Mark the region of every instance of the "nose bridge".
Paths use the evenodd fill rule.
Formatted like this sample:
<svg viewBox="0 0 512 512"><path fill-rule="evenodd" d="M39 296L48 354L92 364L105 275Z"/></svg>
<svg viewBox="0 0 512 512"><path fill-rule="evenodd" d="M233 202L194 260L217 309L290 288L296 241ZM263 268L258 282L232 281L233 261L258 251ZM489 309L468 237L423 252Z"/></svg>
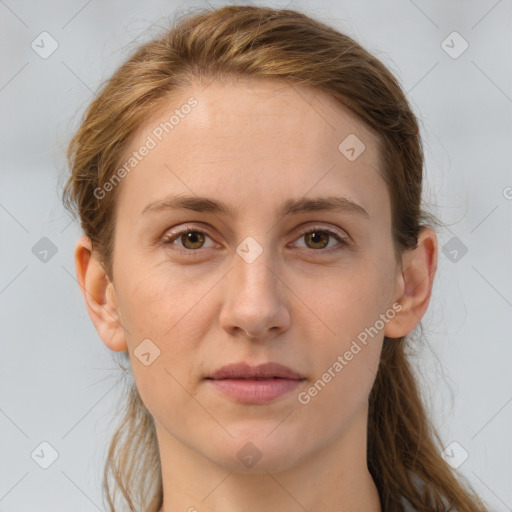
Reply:
<svg viewBox="0 0 512 512"><path fill-rule="evenodd" d="M228 275L228 287L223 306L220 320L223 328L229 331L242 330L254 337L263 338L268 336L268 330L285 329L289 321L289 313L286 309L282 296L282 292L277 275L278 270L277 259L273 250L257 242L255 238L249 237L240 243L233 258L233 270Z"/></svg>
<svg viewBox="0 0 512 512"><path fill-rule="evenodd" d="M277 267L276 263L277 259L273 250L270 246L269 242L261 243L257 241L254 237L250 236L244 239L236 248L236 254L233 261L234 267L233 276L240 288L237 292L255 293L259 295L264 294L268 300L275 295L277 291L276 286L276 277Z"/></svg>

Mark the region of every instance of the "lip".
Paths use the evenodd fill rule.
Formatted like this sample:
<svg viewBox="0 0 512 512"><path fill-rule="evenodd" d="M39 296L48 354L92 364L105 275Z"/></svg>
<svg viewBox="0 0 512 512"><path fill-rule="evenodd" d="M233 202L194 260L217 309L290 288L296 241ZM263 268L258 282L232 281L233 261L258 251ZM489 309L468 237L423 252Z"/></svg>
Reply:
<svg viewBox="0 0 512 512"><path fill-rule="evenodd" d="M244 362L239 363L233 363L222 367L209 376L207 377L214 380L227 379L260 379L281 378L299 380L304 378L303 376L286 366L275 362L264 363L254 367Z"/></svg>
<svg viewBox="0 0 512 512"><path fill-rule="evenodd" d="M272 401L292 391L306 379L294 370L275 362L270 362L253 367L245 363L236 363L224 366L205 379L224 394L239 402L256 404Z"/></svg>

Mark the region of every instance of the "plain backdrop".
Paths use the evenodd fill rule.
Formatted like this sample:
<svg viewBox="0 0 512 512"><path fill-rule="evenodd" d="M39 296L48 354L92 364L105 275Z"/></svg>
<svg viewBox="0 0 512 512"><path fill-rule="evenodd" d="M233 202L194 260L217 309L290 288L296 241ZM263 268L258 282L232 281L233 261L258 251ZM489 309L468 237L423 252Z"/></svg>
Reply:
<svg viewBox="0 0 512 512"><path fill-rule="evenodd" d="M79 512L103 510L100 487L104 450L116 424L115 407L122 391L111 353L101 342L87 314L75 277L73 250L80 231L61 205L60 192L66 171L65 146L96 89L134 49L186 10L222 6L227 2L125 1L44 1L0 0L0 107L1 111L0 264L1 351L0 361L0 511ZM511 0L473 1L333 1L267 2L268 6L296 8L349 34L382 60L397 75L420 121L426 155L426 203L448 226L439 233L440 247L439 264L434 291L414 360L426 402L451 458L459 461L458 470L496 511L512 511L512 385L510 332L512 327L512 169L512 68L509 61L512 48L512 4Z"/></svg>

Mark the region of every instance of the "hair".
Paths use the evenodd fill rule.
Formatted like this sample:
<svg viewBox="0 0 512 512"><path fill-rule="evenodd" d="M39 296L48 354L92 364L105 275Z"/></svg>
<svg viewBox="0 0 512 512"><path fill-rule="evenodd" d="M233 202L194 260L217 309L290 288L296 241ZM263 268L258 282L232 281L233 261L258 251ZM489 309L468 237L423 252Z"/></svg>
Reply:
<svg viewBox="0 0 512 512"><path fill-rule="evenodd" d="M64 187L63 202L73 214L78 213L83 231L90 239L108 277L112 279L112 251L115 238L115 208L119 185L99 200L95 191L110 180L122 162L135 131L176 92L185 90L193 84L232 79L265 78L322 91L349 109L378 135L381 170L391 199L392 233L397 258L416 247L420 231L437 220L422 207L423 151L418 122L395 76L377 59L350 37L302 13L293 10L245 6L231 6L213 10L206 10L185 16L159 36L137 48L103 85L84 113L80 126L69 142L67 156L71 174ZM367 465L378 490L383 511L403 511L403 496L419 511L483 512L487 510L476 494L443 459L441 441L425 410L418 385L406 352L409 336L395 339L385 338L378 371L369 398ZM159 511L163 501L160 459L153 419L132 381L129 388L124 416L111 441L105 463L103 486L110 510L114 512L116 496L120 493L131 510ZM418 477L424 485L418 486Z"/></svg>

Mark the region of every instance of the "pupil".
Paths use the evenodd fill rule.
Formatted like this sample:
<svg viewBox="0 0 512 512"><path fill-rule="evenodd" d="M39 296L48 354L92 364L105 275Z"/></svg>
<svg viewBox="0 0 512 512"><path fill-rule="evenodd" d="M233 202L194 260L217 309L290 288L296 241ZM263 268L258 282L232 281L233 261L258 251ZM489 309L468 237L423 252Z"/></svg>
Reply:
<svg viewBox="0 0 512 512"><path fill-rule="evenodd" d="M321 243L322 236L324 238L324 242L326 238L327 238L324 233L320 232L313 232L309 234L309 235L312 240L312 243L315 244ZM326 246L326 243L325 243L321 245L321 249L322 248Z"/></svg>
<svg viewBox="0 0 512 512"><path fill-rule="evenodd" d="M185 237L186 242L192 244L193 248L197 248L193 245L195 244L199 244L200 245L203 241L203 236L199 232L195 232L191 231L192 232L189 232L184 235ZM184 243L185 247L186 246L188 244Z"/></svg>

